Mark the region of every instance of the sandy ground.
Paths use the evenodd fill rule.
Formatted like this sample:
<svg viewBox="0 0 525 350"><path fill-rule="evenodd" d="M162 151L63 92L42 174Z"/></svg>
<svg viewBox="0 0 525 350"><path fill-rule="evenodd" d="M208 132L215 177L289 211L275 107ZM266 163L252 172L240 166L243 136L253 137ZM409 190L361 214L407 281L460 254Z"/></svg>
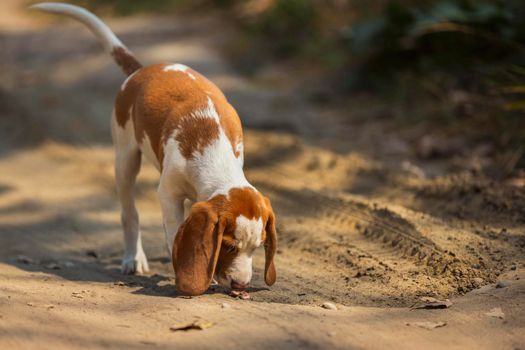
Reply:
<svg viewBox="0 0 525 350"><path fill-rule="evenodd" d="M398 128L389 120L361 117L374 111L357 103L346 110L315 107L294 93L289 77L293 72L266 71L250 82L237 74L217 53L216 47L227 33L208 30L219 25L215 18L137 18L109 21L119 36L146 63L169 61L186 63L216 81L237 108L246 127L246 174L253 184L270 196L277 213L280 242L277 258L278 282L268 289L261 279L262 255L258 254L250 302L232 299L216 286L201 297L185 298L176 294L171 265L166 255L156 188L158 173L149 165L144 163L137 194L144 244L152 272L143 276L122 276L119 271L122 241L112 173L113 156L109 138L109 116L114 95L124 78L91 36L78 25L63 21L47 23L45 17L32 17L18 9L18 0L0 4L0 109L0 349L163 348L293 348L442 348L519 349L525 347L525 273L524 190L492 181L470 171L471 158L418 162L408 140L418 128ZM434 310L410 308L428 296L451 300L452 307ZM199 320L214 323L209 329L172 332L169 327ZM445 322L444 326L432 329L423 328L416 322ZM337 310L321 308L324 302L333 302Z"/></svg>

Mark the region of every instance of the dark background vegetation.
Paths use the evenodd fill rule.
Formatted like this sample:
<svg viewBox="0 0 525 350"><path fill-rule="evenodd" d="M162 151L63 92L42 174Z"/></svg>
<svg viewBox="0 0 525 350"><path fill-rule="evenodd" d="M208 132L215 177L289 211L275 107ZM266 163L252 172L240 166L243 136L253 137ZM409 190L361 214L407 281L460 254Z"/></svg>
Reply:
<svg viewBox="0 0 525 350"><path fill-rule="evenodd" d="M282 64L292 67L288 73L299 82L299 90L314 101L323 104L342 104L357 95L365 94L384 106L401 123L425 122L433 123L450 134L462 134L466 138L490 142L495 149L509 150L512 160L505 173L525 166L521 149L524 132L523 109L525 105L525 2L518 0L369 0L220 0L183 0L91 1L77 0L78 4L86 6L98 12L124 16L138 13L159 12L163 13L213 11L219 13L234 28L236 35L224 45L223 51L241 71L248 75L256 75L258 71L269 65Z"/></svg>

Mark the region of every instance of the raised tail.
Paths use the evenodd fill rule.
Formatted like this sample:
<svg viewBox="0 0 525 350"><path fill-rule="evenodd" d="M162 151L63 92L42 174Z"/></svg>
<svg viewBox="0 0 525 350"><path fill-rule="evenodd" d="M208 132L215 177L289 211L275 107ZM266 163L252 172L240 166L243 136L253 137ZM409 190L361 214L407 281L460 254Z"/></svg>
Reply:
<svg viewBox="0 0 525 350"><path fill-rule="evenodd" d="M51 13L69 16L79 21L88 27L97 37L105 49L113 58L126 75L130 75L143 66L141 64L131 52L102 21L92 13L81 7L63 3L51 3L40 3L30 6L31 9L35 9Z"/></svg>

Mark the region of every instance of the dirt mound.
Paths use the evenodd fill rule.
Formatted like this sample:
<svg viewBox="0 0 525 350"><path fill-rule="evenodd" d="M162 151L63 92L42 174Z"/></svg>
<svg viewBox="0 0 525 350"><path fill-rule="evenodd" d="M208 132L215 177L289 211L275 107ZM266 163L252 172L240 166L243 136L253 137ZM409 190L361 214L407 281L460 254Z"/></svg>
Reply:
<svg viewBox="0 0 525 350"><path fill-rule="evenodd" d="M408 209L379 198L373 200L338 190L342 184L367 175L367 171L378 166L354 154L342 156L302 144L293 137L282 134L278 136L268 133L252 133L248 135L247 160L261 148L268 154L279 154L280 158L270 157L251 163L247 173L259 188L270 193L281 216L282 252L301 255L300 262L308 266L308 274L315 274L315 280L307 283L316 285L308 299L299 298L299 302L311 302L327 297L344 304L409 305L424 295L448 297L467 292L481 285L495 281L498 275L522 262L515 259L524 251L517 236L513 243L504 239L494 241L490 236L478 234L482 228L476 225L465 228L465 221L444 221L426 212ZM439 184L441 178L426 183ZM291 264L294 259L284 256ZM299 289L304 286L297 286L297 293L301 294Z"/></svg>

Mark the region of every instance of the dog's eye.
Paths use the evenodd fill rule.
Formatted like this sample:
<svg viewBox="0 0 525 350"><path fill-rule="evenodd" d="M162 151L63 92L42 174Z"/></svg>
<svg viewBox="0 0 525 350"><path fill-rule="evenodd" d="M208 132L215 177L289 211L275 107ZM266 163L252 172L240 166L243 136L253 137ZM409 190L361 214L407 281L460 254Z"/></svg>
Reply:
<svg viewBox="0 0 525 350"><path fill-rule="evenodd" d="M233 253L237 251L238 249L237 242L233 241L225 241L224 244L226 248L228 253Z"/></svg>

